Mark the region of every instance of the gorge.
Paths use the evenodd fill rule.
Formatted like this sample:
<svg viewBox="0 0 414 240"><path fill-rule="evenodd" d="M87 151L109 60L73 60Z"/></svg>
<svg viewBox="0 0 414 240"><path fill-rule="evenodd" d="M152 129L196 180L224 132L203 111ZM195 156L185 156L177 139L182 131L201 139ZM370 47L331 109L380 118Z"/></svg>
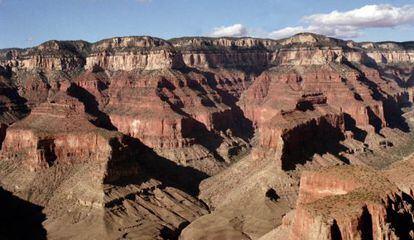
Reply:
<svg viewBox="0 0 414 240"><path fill-rule="evenodd" d="M1 147L0 170L1 202L15 201L33 208L41 217L26 230L41 235L36 239L261 239L414 239L414 172L414 113L411 108L414 101L414 42L361 42L347 41L310 33L301 33L285 39L229 38L188 37L166 40L153 37L117 37L92 43L84 41L49 41L33 48L0 50L0 143ZM12 228L0 227L0 236L13 239L22 234Z"/></svg>

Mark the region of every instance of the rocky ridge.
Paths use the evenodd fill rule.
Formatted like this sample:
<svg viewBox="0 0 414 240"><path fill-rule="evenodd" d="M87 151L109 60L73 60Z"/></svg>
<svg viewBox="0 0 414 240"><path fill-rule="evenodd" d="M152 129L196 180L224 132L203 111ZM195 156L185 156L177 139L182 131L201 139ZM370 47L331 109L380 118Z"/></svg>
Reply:
<svg viewBox="0 0 414 240"><path fill-rule="evenodd" d="M391 182L387 177L380 173L366 167L345 166L325 169L315 172L304 172L301 177L299 197L293 219L291 222L289 239L377 239L381 238L390 239L413 239L413 214L411 209L413 201L412 191L406 192L398 188L396 184Z"/></svg>

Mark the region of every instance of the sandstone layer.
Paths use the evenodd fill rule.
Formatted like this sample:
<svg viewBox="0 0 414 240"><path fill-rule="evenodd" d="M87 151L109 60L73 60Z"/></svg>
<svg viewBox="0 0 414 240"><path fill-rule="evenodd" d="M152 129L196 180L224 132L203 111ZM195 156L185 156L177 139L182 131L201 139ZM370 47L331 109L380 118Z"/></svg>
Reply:
<svg viewBox="0 0 414 240"><path fill-rule="evenodd" d="M345 166L327 169L317 172L304 172L301 178L299 197L294 220L291 227L290 239L390 239L412 239L414 232L413 214L411 209L413 200L412 192L404 192L380 173L363 167L355 167Z"/></svg>

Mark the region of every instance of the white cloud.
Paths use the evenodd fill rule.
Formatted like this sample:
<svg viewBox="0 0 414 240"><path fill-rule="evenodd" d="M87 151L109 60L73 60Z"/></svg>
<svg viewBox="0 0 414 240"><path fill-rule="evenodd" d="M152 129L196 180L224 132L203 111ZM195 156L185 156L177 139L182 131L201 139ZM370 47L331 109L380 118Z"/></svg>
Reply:
<svg viewBox="0 0 414 240"><path fill-rule="evenodd" d="M414 5L408 5L400 7L396 7L386 4L382 4L380 5L367 5L360 8L344 12L336 11L325 14L317 14L303 17L303 19L307 24L304 26L289 27L277 30L270 33L273 38L278 38L287 37L300 32L312 32L326 35L334 37L347 38L353 38L361 36L363 34L363 30L369 28L384 28L400 26L414 23Z"/></svg>
<svg viewBox="0 0 414 240"><path fill-rule="evenodd" d="M213 30L209 35L213 37L236 37L247 36L248 34L247 28L241 24L233 24L235 25L227 26L223 26L215 28Z"/></svg>
<svg viewBox="0 0 414 240"><path fill-rule="evenodd" d="M414 24L414 5L406 5L401 7L397 7L387 4L381 4L377 5L367 5L360 8L342 12L338 11L333 11L329 13L322 13L302 17L303 25L291 26L269 32L258 31L253 29L248 29L241 24L237 24L230 26L216 27L210 35L215 37L226 36L245 36L250 35L277 39L291 36L301 32L311 32L339 38L354 38L362 36L366 28L387 28L404 26Z"/></svg>
<svg viewBox="0 0 414 240"><path fill-rule="evenodd" d="M312 32L321 34L329 36L333 36L347 38L357 37L361 35L360 34L357 29L353 27L343 26L339 27L319 26L308 26L306 27L302 26L292 27L288 27L270 32L266 32L253 29L248 29L241 24L235 24L227 27L223 26L222 27L214 28L213 32L209 34L209 36L216 37L235 37L250 36L257 37L278 39L291 36L298 33L305 32Z"/></svg>
<svg viewBox="0 0 414 240"><path fill-rule="evenodd" d="M334 11L327 14L317 14L305 17L303 19L313 25L336 26L351 26L360 28L375 27L392 27L405 24L414 23L414 5L408 5L400 7L396 7L386 4L379 5L367 5L363 7L345 12Z"/></svg>

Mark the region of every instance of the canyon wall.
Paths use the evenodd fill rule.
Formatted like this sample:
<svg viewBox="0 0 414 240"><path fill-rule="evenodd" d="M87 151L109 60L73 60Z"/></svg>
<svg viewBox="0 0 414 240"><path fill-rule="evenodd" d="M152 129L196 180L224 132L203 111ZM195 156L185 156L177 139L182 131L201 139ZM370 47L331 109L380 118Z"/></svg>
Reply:
<svg viewBox="0 0 414 240"><path fill-rule="evenodd" d="M409 210L409 206L413 199L412 193L405 193L379 173L366 168L345 166L326 169L319 172L306 172L302 175L298 202L294 221L291 228L290 239L383 239L408 239L413 237L413 213Z"/></svg>
<svg viewBox="0 0 414 240"><path fill-rule="evenodd" d="M91 69L96 66L109 70L125 70L144 69L148 70L189 67L206 68L226 67L262 69L280 65L318 65L333 62L339 63L345 61L367 64L374 63L379 65L384 64L413 63L414 59L414 53L408 43L358 43L329 38L318 35L305 33L296 35L288 39L274 40L247 38L211 38L193 37L173 39L168 41L152 37L120 37L104 40L94 43L90 43L82 41L50 41L33 48L23 49L4 49L0 51L0 65L15 69L28 70L73 70L77 68Z"/></svg>
<svg viewBox="0 0 414 240"><path fill-rule="evenodd" d="M266 40L250 38L181 38L168 41L152 37L128 37L107 39L94 43L79 41L50 41L33 48L25 49L6 49L0 51L0 63L5 81L12 81L22 99L22 104L29 109L45 101L51 93L63 88L70 88L69 93L82 101L97 125L109 129L117 129L123 133L138 139L164 156L194 167L195 162L205 161L202 165L215 165L213 173L220 168L213 159L217 157L229 162L233 152L249 148L247 141L255 135L259 143L252 149L256 157L277 157L281 167L300 163L312 153L329 151L315 146L297 156L291 156L292 149L311 139L299 138L296 134L311 128L319 128L337 141L344 138L346 131L377 132L392 122L401 102L411 103L409 91L401 87L401 80L387 79L381 67L385 64L404 65L413 61L411 55L414 51L406 43L358 43L329 38L313 34L299 34L290 38L279 40ZM322 138L317 141L322 147L326 141ZM197 166L207 172L207 166ZM367 66L377 64L376 69ZM208 136L204 140L198 136Z"/></svg>
<svg viewBox="0 0 414 240"><path fill-rule="evenodd" d="M401 135L409 130L401 109L413 103L414 49L409 43L359 43L305 33L279 40L244 38L214 38L192 37L167 40L151 37L117 37L93 43L81 41L50 41L33 48L0 50L0 139L3 170L0 174L6 188L28 199L35 192L33 201L46 206L51 216L62 199L71 199L98 210L100 228L113 227L113 236L140 234L137 229L145 228L150 237L167 235L177 237L184 225L207 213L207 207L196 199L197 193L213 209L254 199L243 211L251 210L264 195L267 206L273 206L279 194L286 194L284 212L295 197L293 175L299 174L302 168L314 168L353 163L352 154L358 151L370 151L371 141L379 139L385 147L393 144L386 133L393 131ZM367 235L365 218L371 216L372 236L407 236L385 224L400 211L408 218L407 204L412 197L381 178L377 179L386 193L371 189L366 196L360 196L360 188L371 183L361 178L362 183L337 179L334 174L322 177L306 172L302 178L298 204L290 235L292 239L311 238L331 239L340 234L344 240ZM211 218L220 212L205 217L191 225L188 235L203 233L203 224L210 224ZM245 230L255 238L272 227L267 220L272 212L264 208L251 215L262 213L266 228L261 229L260 234L251 229ZM322 209L346 208L349 200L355 205L348 216ZM51 199L30 183L35 178L57 199ZM58 224L66 221L53 218L50 228L62 238L63 231ZM223 232L243 236L236 218L225 224L233 224L231 230ZM145 219L141 225L128 218L130 214ZM80 178L86 183L77 185L73 193L70 186ZM55 178L63 178L52 186L44 184ZM361 170L362 175L372 176L370 171ZM122 227L126 221L131 227ZM200 184L201 179L212 177ZM253 196L244 198L246 192Z"/></svg>
<svg viewBox="0 0 414 240"><path fill-rule="evenodd" d="M47 100L49 94L69 87L69 94L78 98L85 104L86 110L94 119L94 124L109 129L117 129L123 133L138 139L161 154L178 162L192 165L202 159L219 168L212 158L220 158L228 162L233 152L248 148L248 141L254 136L259 140L253 150L256 157L277 157L281 167L304 162L295 159L306 157L313 152L327 152L319 147L312 147L295 157L289 155L289 146L296 146L309 141L296 136L295 132L321 125L320 129L339 140L347 136L380 132L383 127L396 125L400 104L410 104L409 77L400 74L392 79L386 66L394 65L395 71L404 71L401 67L414 62L411 56L414 51L408 43L359 43L303 33L286 39L274 40L247 38L179 38L168 41L152 37L119 37L92 43L80 41L50 41L33 48L23 49L5 49L0 51L0 64L4 81L17 91L21 106L30 109ZM320 145L324 145L325 139L319 139ZM290 159L291 163L284 163L283 159ZM198 136L208 136L204 140Z"/></svg>

